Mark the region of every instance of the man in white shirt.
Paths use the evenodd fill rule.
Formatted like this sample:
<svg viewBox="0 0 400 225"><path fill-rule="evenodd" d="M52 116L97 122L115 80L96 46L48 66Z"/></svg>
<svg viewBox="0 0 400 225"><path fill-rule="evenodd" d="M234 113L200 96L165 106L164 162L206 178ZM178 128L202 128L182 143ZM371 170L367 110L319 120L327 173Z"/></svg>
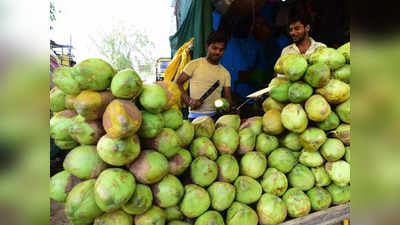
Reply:
<svg viewBox="0 0 400 225"><path fill-rule="evenodd" d="M286 47L282 51L281 56L288 54L296 53L301 54L307 58L319 47L326 47L324 43L314 41L309 35L310 29L311 29L309 20L307 16L303 15L293 15L289 20L289 33L294 43Z"/></svg>

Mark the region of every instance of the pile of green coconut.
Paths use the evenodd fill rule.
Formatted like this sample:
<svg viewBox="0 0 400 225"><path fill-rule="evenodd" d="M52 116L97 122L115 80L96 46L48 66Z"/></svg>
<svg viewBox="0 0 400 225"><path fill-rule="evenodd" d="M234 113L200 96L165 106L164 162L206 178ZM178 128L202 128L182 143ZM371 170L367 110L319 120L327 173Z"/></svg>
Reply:
<svg viewBox="0 0 400 225"><path fill-rule="evenodd" d="M179 88L175 83L166 81L144 84L138 73L131 69L115 71L110 64L100 59L87 59L72 67L57 68L52 77L55 87L50 92L50 104L53 115L50 121L50 134L59 148L68 152L63 163L63 170L50 178L50 198L63 204L65 208L65 214L71 225L165 225L224 225L258 225L277 224L350 201L350 43L338 49L320 48L308 58L294 54L281 57L275 66L275 71L285 76L274 78L270 84L270 95L262 105L266 114L250 118L241 118L237 115L224 115L214 122L210 117L202 116L192 121L184 120L179 107L182 103Z"/></svg>

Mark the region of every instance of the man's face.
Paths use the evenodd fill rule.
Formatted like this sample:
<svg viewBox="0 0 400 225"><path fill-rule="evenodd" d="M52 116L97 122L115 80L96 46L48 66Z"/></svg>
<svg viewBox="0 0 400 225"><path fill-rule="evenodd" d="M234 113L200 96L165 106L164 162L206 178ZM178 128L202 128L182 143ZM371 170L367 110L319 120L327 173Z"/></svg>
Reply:
<svg viewBox="0 0 400 225"><path fill-rule="evenodd" d="M207 49L208 53L207 57L212 61L218 63L221 58L224 52L225 46L226 45L222 42L217 42L209 45Z"/></svg>
<svg viewBox="0 0 400 225"><path fill-rule="evenodd" d="M292 38L293 42L298 43L304 40L308 34L310 27L309 25L304 26L303 24L298 21L289 25L289 33Z"/></svg>

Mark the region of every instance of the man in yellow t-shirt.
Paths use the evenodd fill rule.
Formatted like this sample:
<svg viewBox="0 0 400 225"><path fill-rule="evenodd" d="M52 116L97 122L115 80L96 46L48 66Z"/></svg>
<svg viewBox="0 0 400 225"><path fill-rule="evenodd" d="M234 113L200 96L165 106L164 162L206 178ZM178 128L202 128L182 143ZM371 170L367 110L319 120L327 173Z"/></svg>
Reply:
<svg viewBox="0 0 400 225"><path fill-rule="evenodd" d="M217 98L220 98L222 93L224 98L226 98L229 103L232 104L230 87L231 85L231 79L230 74L219 62L222 57L228 41L228 39L224 33L220 32L211 32L207 41L207 56L205 57L199 58L188 63L176 81L182 93L182 99L189 107L189 119L192 120L197 117L205 115L212 117L215 117L216 113L214 102ZM219 85L216 90L201 103L198 99L219 79ZM188 80L190 80L190 96L183 90L183 84Z"/></svg>

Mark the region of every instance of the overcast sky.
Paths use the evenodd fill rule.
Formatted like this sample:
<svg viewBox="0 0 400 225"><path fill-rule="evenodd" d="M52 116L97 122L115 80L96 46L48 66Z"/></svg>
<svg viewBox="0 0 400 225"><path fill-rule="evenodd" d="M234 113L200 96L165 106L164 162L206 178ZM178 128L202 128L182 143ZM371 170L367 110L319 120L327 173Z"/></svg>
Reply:
<svg viewBox="0 0 400 225"><path fill-rule="evenodd" d="M139 28L146 30L149 35L151 40L156 44L157 54L158 57L170 57L170 52L169 41L168 37L174 33L174 26L173 9L171 6L171 0L119 0L105 1L83 0L54 0L56 10L61 10L61 13L56 14L56 21L54 25L54 30L50 32L51 38L59 44L69 44L71 36L74 48L73 53L76 57L77 62L90 57L100 57L96 49L91 42L90 36L98 34L99 32L111 30L114 23L123 23L127 25L133 25Z"/></svg>

